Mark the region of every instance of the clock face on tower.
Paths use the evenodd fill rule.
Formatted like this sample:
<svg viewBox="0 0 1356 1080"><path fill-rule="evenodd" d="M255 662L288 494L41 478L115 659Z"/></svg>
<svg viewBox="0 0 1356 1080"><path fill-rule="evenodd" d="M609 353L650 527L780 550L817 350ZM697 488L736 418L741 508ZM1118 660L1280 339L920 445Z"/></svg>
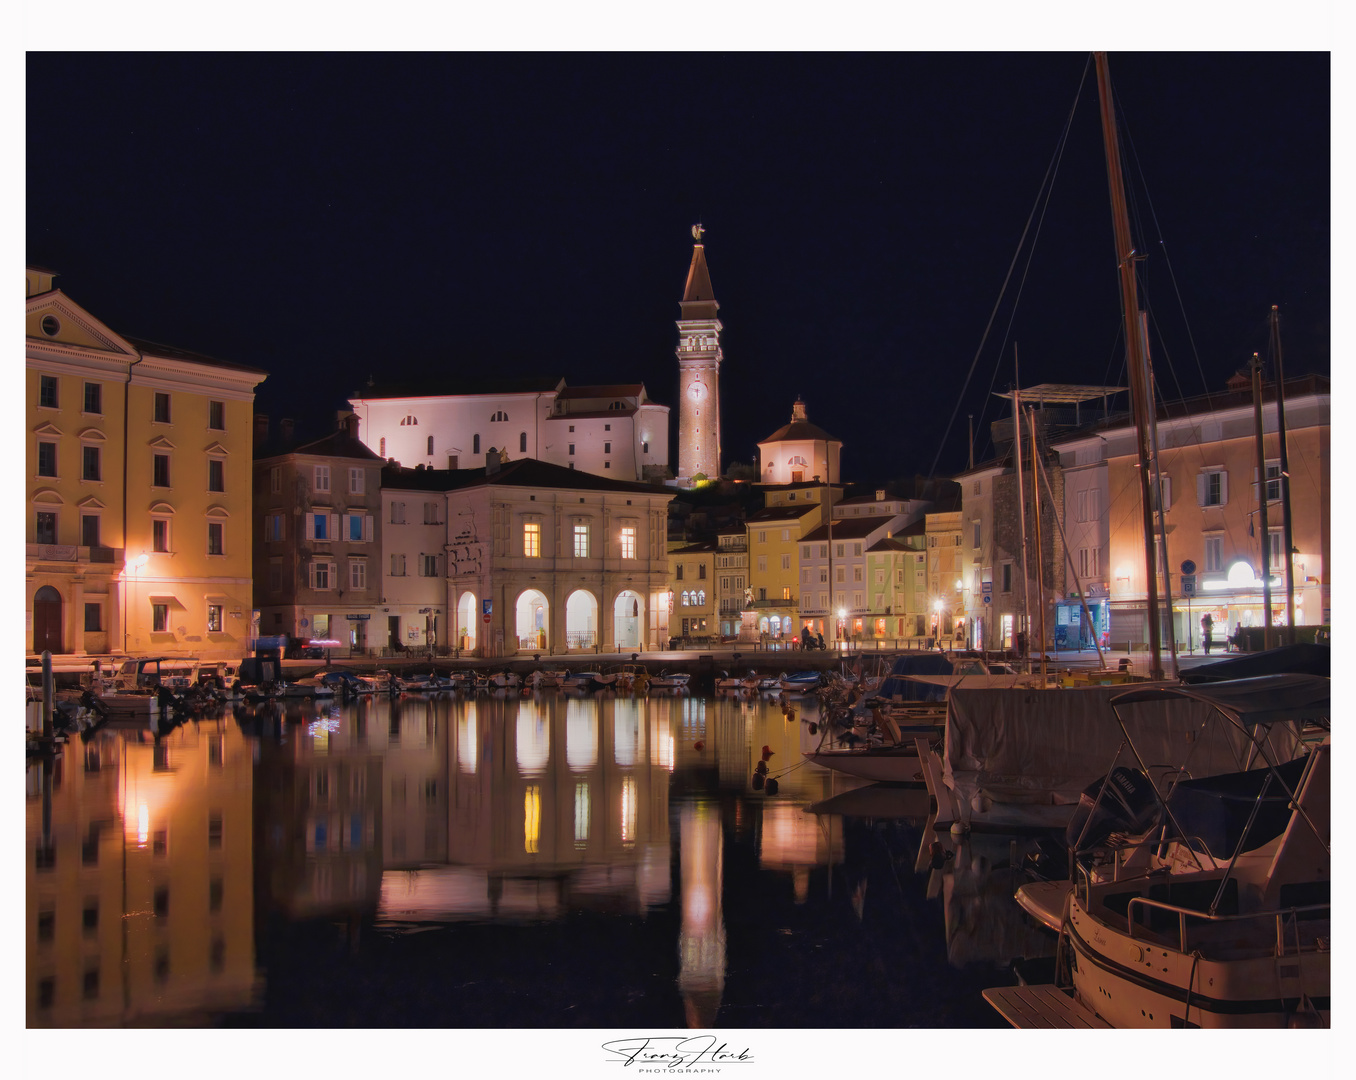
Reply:
<svg viewBox="0 0 1356 1080"><path fill-rule="evenodd" d="M702 398L705 392L705 388L699 376L691 386L689 392L693 399L699 402Z"/></svg>

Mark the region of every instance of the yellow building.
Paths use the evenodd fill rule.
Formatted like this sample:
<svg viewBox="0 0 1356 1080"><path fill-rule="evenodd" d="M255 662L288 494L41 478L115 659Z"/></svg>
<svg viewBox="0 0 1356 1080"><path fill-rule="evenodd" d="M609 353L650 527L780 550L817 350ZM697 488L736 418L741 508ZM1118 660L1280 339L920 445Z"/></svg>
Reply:
<svg viewBox="0 0 1356 1080"><path fill-rule="evenodd" d="M825 520L824 500L831 504L841 497L841 489L816 482L804 482L765 488L765 507L746 519L749 579L741 638L758 641L766 633L770 640L787 639L799 633L800 587L799 545L801 540Z"/></svg>
<svg viewBox="0 0 1356 1080"><path fill-rule="evenodd" d="M29 266L26 276L26 649L31 653L102 655L121 653L239 657L246 649L252 605L251 550L251 448L254 387L266 376L261 370L119 335L54 288L52 271Z"/></svg>
<svg viewBox="0 0 1356 1080"><path fill-rule="evenodd" d="M703 542L683 546L668 552L670 609L669 620L669 634L671 638L698 639L718 637L720 633L718 614L718 590L715 574L716 542Z"/></svg>

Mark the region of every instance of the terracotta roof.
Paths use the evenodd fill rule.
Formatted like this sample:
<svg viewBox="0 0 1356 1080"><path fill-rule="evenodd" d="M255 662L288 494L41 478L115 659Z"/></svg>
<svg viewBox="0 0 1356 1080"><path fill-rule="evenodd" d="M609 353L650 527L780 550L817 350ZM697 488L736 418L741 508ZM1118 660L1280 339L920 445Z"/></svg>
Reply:
<svg viewBox="0 0 1356 1080"><path fill-rule="evenodd" d="M784 506L768 507L753 514L746 518L746 523L788 520L794 520L819 508L818 504L808 503L801 506Z"/></svg>
<svg viewBox="0 0 1356 1080"><path fill-rule="evenodd" d="M695 244L682 300L680 303L683 320L715 319L719 306L715 300L704 253L704 244Z"/></svg>
<svg viewBox="0 0 1356 1080"><path fill-rule="evenodd" d="M910 551L921 550L910 547L901 537L899 533L894 536L882 538L871 545L866 551L870 552L889 551Z"/></svg>
<svg viewBox="0 0 1356 1080"><path fill-rule="evenodd" d="M548 415L545 419L549 421L571 421L583 419L605 418L611 416L635 416L638 412L638 408L628 404L620 409L594 410L574 412L554 412Z"/></svg>
<svg viewBox="0 0 1356 1080"><path fill-rule="evenodd" d="M673 491L665 487L626 481L616 481L581 470L576 470L530 458L521 458L501 465L496 473L487 475L486 469L457 470L453 475L457 482L455 487L496 486L535 487L565 490L592 491L662 495L672 499Z"/></svg>
<svg viewBox="0 0 1356 1080"><path fill-rule="evenodd" d="M717 545L713 542L698 542L680 548L669 550L668 555L685 554L701 554L712 553L718 550Z"/></svg>
<svg viewBox="0 0 1356 1080"><path fill-rule="evenodd" d="M559 377L538 376L513 379L479 379L456 376L422 377L416 382L392 382L360 387L349 396L356 400L376 400L390 398L420 398L450 396L499 396L513 394L546 393L562 388L563 380Z"/></svg>
<svg viewBox="0 0 1356 1080"><path fill-rule="evenodd" d="M573 399L612 398L630 396L641 396L644 392L644 386L642 382L632 384L609 384L590 386L567 386L561 389L558 394L559 399Z"/></svg>
<svg viewBox="0 0 1356 1080"><path fill-rule="evenodd" d="M126 335L120 335L142 353L169 359L175 359L233 370L259 374L266 377L267 372L262 369L237 363L220 360L203 354Z"/></svg>
<svg viewBox="0 0 1356 1080"><path fill-rule="evenodd" d="M319 456L351 458L380 461L384 460L358 439L350 437L346 432L337 431L318 439L296 446L291 453Z"/></svg>
<svg viewBox="0 0 1356 1080"><path fill-rule="evenodd" d="M834 541L858 539L885 527L891 518L882 515L873 517L835 518L832 523L832 537ZM801 539L808 540L823 541L829 538L828 524L822 524Z"/></svg>
<svg viewBox="0 0 1356 1080"><path fill-rule="evenodd" d="M841 443L841 441L817 426L807 421L794 421L779 429L765 439L760 441L757 445L762 446L773 442L799 440L810 441L818 440Z"/></svg>

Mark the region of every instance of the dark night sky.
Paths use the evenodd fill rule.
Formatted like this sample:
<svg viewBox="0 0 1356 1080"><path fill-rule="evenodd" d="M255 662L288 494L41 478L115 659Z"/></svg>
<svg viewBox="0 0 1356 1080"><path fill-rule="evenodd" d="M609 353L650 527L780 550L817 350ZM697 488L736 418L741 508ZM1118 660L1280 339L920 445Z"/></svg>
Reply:
<svg viewBox="0 0 1356 1080"><path fill-rule="evenodd" d="M796 394L806 398L811 419L844 440L844 479L869 482L915 473L964 467L967 412L983 434L996 413L988 392L1011 383L1013 341L1021 350L1022 382L1123 383L1119 298L1095 78L1088 53L807 55L28 54L27 259L62 272L57 284L113 329L267 369L258 409L322 422L368 377L407 380L426 374L562 375L571 383L643 380L654 399L676 407L675 320L691 250L690 225L700 219L725 332L722 389L724 460L751 460L756 442L787 421ZM1330 360L1330 66L1328 53L1111 53L1135 239L1142 252L1141 297L1152 313L1155 370L1168 392L1213 390L1266 344L1269 305L1280 305L1287 373L1328 372ZM1029 264L1025 250L947 441L941 440L1070 111L1069 139Z"/></svg>

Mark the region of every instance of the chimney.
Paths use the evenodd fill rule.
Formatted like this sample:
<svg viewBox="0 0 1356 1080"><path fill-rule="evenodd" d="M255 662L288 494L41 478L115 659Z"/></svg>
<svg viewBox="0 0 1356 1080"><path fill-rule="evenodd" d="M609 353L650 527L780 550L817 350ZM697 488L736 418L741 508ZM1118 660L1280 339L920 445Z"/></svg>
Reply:
<svg viewBox="0 0 1356 1080"><path fill-rule="evenodd" d="M886 493L885 489L876 489L875 498L876 496L876 501L882 501L886 498Z"/></svg>
<svg viewBox="0 0 1356 1080"><path fill-rule="evenodd" d="M354 413L347 410L338 412L338 429L354 441L358 441L360 422L358 416Z"/></svg>
<svg viewBox="0 0 1356 1080"><path fill-rule="evenodd" d="M280 438L284 443L290 442L293 436L293 429L294 421L290 418L282 418L279 424L279 434Z"/></svg>
<svg viewBox="0 0 1356 1080"><path fill-rule="evenodd" d="M254 414L254 446L258 447L266 443L268 438L269 424L269 418L267 414L259 413Z"/></svg>

